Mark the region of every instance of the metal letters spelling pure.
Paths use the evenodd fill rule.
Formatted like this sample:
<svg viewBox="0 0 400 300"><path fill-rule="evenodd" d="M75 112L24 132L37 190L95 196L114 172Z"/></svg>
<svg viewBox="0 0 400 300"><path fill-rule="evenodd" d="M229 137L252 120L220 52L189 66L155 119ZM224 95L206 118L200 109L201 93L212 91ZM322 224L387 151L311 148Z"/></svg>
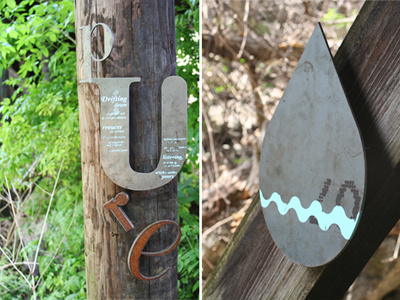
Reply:
<svg viewBox="0 0 400 300"><path fill-rule="evenodd" d="M162 113L161 126L162 127L160 160L157 167L153 172L147 173L136 172L130 167L129 158L129 84L141 82L139 77L123 78L92 78L92 60L99 62L104 61L111 53L114 41L114 37L110 28L105 23L97 23L91 30L89 26L79 27L82 32L83 56L83 79L79 83L94 83L98 85L100 90L100 100L101 164L108 177L119 186L133 190L150 190L164 185L174 178L184 163L187 147L186 129L187 125L187 89L185 81L179 76L170 76L164 80L161 90ZM160 220L146 227L137 237L133 243L128 256L128 266L134 276L142 280L153 280L159 278L168 272L169 268L157 275L149 277L142 275L139 270L139 259L141 255L158 256L169 253L178 246L181 236L181 230L175 222L167 220ZM174 242L164 250L156 252L146 252L142 251L148 240L155 231L167 224L173 224L178 230L178 235ZM104 208L111 211L126 231L132 230L134 226L122 209L129 199L127 193L119 193L116 197L105 203ZM92 55L91 37L96 27L102 27L104 34L104 54L102 58L97 58Z"/></svg>

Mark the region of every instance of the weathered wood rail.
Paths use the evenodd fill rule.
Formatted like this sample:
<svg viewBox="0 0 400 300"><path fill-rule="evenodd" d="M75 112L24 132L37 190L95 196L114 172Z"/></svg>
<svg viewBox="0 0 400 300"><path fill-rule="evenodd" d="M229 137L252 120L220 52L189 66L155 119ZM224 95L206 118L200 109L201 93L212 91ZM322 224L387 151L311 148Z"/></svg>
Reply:
<svg viewBox="0 0 400 300"><path fill-rule="evenodd" d="M326 266L314 268L308 268L295 264L285 257L275 245L266 227L258 196L254 200L222 257L210 277L203 290L203 299L340 299L400 217L400 13L400 1L367 1L363 7L333 60L360 128L366 150L367 170L367 183L365 204L361 220L355 235L348 246L338 258Z"/></svg>

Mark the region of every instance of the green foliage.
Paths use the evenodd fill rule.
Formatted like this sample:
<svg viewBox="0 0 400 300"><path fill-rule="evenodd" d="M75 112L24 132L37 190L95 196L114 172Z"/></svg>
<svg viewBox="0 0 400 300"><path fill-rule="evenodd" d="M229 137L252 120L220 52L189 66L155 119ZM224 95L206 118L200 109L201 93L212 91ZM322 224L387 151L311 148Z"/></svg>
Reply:
<svg viewBox="0 0 400 300"><path fill-rule="evenodd" d="M81 201L76 205L77 199L82 199L81 184L80 152L75 43L73 39L74 33L74 1L52 1L40 2L7 0L1 2L0 44L1 68L6 69L12 68L17 71L17 77L9 79L6 83L15 89L11 99L3 99L0 110L1 121L0 132L0 162L3 172L0 173L0 191L3 196L7 194L8 187L13 186L17 194L21 195L19 213L25 216L20 225L21 231L35 238L26 244L20 251L16 261L33 261L39 244L39 236L49 204L57 173L63 161L63 166L46 225L46 230L38 250L39 275L30 277L29 270L26 276L35 280L35 284L41 279L36 288L29 288L27 283L14 268L8 268L0 274L4 286L0 286L1 299L29 298L32 294L36 297L50 299L65 299L75 294L75 299L86 299L86 288L84 263L83 214ZM3 256L1 262L8 263ZM39 224L33 230L32 224Z"/></svg>
<svg viewBox="0 0 400 300"><path fill-rule="evenodd" d="M179 299L198 299L199 295L199 184L199 68L199 0L183 0L176 8L176 32L177 54L177 75L183 77L187 83L189 96L188 119L188 150L185 164L180 172L178 184L178 210L179 222L182 232L182 238L179 246L178 255L179 288L178 293Z"/></svg>
<svg viewBox="0 0 400 300"><path fill-rule="evenodd" d="M181 227L182 232L182 236L181 243L179 247L178 271L180 276L179 299L194 299L198 298L199 280L199 226L193 225L185 225Z"/></svg>
<svg viewBox="0 0 400 300"><path fill-rule="evenodd" d="M322 17L322 22L327 22L329 27L330 26L335 26L337 30L338 30L342 29L347 31L350 27L354 20L345 18L345 17L342 13L338 12L336 8L330 8L326 14ZM350 14L354 16L357 15L357 11L353 10Z"/></svg>
<svg viewBox="0 0 400 300"><path fill-rule="evenodd" d="M75 45L69 42L64 35L74 33L73 1L55 1L29 6L30 1L23 1L16 7L7 0L8 7L3 8L3 21L0 25L1 32L0 41L2 46L0 48L2 69L7 69L12 66L18 65L18 77L9 79L7 83L16 89L11 99L4 99L1 105L2 120L0 130L0 163L7 172L0 174L0 180L4 181L6 175L17 189L26 188L31 181L38 181L40 177L54 176L62 161L65 157L64 168L65 172L79 174L79 140L77 136L79 132L76 77L76 62ZM35 172L25 176L36 161L38 163ZM69 177L71 181L79 181L78 176L73 179Z"/></svg>
<svg viewBox="0 0 400 300"><path fill-rule="evenodd" d="M15 272L12 268L8 268L0 271L0 283L1 281L0 290L0 298L4 300L27 299L32 293L26 283L19 274ZM4 258L0 260L0 265L4 265L8 264L8 260L4 259Z"/></svg>

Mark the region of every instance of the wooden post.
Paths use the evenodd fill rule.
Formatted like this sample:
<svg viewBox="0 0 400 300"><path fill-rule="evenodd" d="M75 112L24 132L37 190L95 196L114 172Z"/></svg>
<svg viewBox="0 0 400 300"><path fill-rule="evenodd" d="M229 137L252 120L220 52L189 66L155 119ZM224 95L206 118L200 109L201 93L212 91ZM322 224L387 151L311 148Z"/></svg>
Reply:
<svg viewBox="0 0 400 300"><path fill-rule="evenodd" d="M203 299L340 299L400 217L400 131L400 41L400 2L390 1L367 1L360 12L334 59L338 73L360 128L366 150L367 168L367 184L364 210L354 237L341 255L335 260L326 266L315 268L302 267L288 260L275 245L266 227L258 196L254 200L222 257L210 277L203 290Z"/></svg>
<svg viewBox="0 0 400 300"><path fill-rule="evenodd" d="M177 250L159 257L141 257L140 262L141 272L147 276L154 276L171 266L170 271L159 279L151 281L142 281L132 276L127 264L129 250L136 236L147 226L159 220L177 220L177 179L164 186L154 190L139 192L125 190L110 181L102 169L100 160L99 103L99 89L95 84L83 83L78 86L81 143L86 266L88 299L177 299ZM76 0L75 5L76 21L78 82L83 78L83 53L80 27L90 25L92 29L96 23L104 23L110 27L114 35L114 47L106 61L93 63L92 78L121 77L141 77L141 82L132 84L130 88L130 147L131 165L137 172L150 172L157 166L160 150L160 142L161 84L165 78L176 73L174 0L135 0L131 1L117 0ZM118 193L124 190L131 199L123 209L136 228L126 233L111 212L104 209L103 205ZM165 226L152 236L144 251L158 251L167 247L176 238L176 230L172 227Z"/></svg>

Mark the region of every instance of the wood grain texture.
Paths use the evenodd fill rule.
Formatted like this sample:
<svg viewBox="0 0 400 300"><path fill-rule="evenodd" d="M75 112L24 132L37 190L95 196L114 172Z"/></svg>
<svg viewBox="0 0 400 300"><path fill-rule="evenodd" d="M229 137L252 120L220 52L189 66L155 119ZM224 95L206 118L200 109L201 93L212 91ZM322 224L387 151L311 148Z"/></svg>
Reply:
<svg viewBox="0 0 400 300"><path fill-rule="evenodd" d="M133 277L127 265L127 255L136 235L148 225L158 220L177 220L177 184L176 179L159 189L142 192L126 191L131 201L123 207L126 214L137 228L126 233L111 212L104 209L103 205L118 193L124 190L110 181L101 168L100 159L99 108L99 92L97 86L92 84L79 84L78 88L80 120L83 183L87 293L88 299L177 299L177 249L167 255L156 257L141 257L141 273L150 276L172 266L171 270L160 279L149 282L142 281ZM103 62L93 64L93 78L141 76L141 83L130 85L130 137L131 165L136 171L147 172L155 168L158 162L160 150L160 97L162 80L176 72L174 0L156 1L135 0L131 1L113 0L76 0L75 4L76 22L78 81L83 75L83 61L79 27L102 22L110 26L115 38L114 47L108 59ZM154 252L166 248L173 240L172 228L165 226L153 234L144 251Z"/></svg>
<svg viewBox="0 0 400 300"><path fill-rule="evenodd" d="M256 197L220 261L203 290L203 299L337 299L342 296L354 280L400 216L400 163L400 14L400 2L394 1L367 1L363 7L336 55L334 61L345 91L360 128L366 150L367 170L367 183L364 209L359 226L354 237L341 255L331 263L325 266L316 268L306 268L291 262L276 247L266 228L258 198Z"/></svg>

